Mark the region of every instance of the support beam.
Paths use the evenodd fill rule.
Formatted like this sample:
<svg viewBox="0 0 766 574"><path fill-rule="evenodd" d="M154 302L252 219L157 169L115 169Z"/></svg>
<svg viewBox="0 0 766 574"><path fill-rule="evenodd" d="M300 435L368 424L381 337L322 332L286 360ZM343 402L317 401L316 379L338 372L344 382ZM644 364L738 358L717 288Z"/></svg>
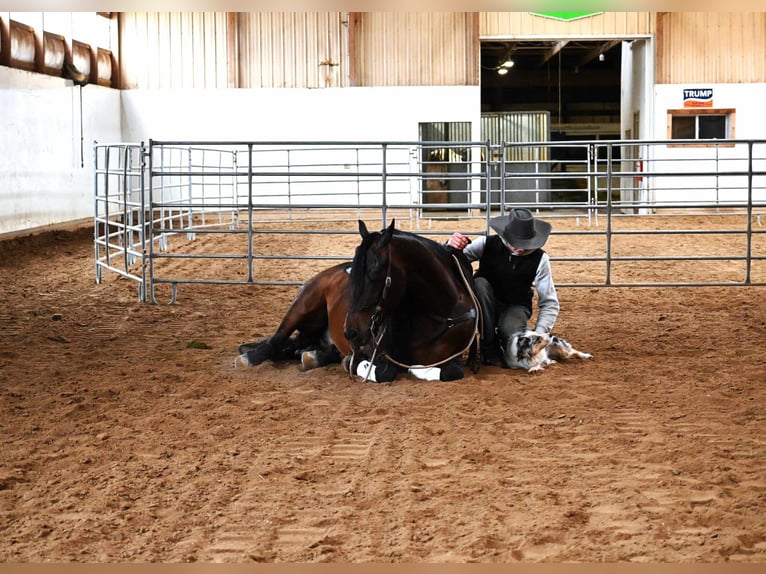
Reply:
<svg viewBox="0 0 766 574"><path fill-rule="evenodd" d="M558 42L553 46L543 55L539 65L542 66L559 52L567 45L569 41L565 40Z"/></svg>

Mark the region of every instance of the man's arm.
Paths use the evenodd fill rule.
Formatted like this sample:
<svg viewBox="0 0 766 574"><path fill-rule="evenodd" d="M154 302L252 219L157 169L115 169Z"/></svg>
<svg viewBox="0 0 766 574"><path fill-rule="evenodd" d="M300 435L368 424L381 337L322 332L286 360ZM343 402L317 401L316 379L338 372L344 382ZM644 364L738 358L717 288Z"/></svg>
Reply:
<svg viewBox="0 0 766 574"><path fill-rule="evenodd" d="M539 308L537 320L534 330L539 333L550 333L554 326L560 310L560 306L552 276L550 261L548 254L544 253L539 263L536 275L535 282L538 298L538 308Z"/></svg>
<svg viewBox="0 0 766 574"><path fill-rule="evenodd" d="M486 240L486 236L481 235L467 245L463 248L463 252L469 262L473 262L479 260L483 254L484 249Z"/></svg>

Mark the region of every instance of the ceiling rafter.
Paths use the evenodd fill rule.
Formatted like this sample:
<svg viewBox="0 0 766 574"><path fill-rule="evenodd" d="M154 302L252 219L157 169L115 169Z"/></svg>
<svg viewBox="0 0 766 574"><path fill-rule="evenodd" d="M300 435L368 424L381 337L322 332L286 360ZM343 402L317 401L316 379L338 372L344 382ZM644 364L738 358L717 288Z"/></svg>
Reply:
<svg viewBox="0 0 766 574"><path fill-rule="evenodd" d="M569 42L568 40L563 40L557 42L549 49L543 54L541 60L539 64L541 66L543 65L563 49Z"/></svg>

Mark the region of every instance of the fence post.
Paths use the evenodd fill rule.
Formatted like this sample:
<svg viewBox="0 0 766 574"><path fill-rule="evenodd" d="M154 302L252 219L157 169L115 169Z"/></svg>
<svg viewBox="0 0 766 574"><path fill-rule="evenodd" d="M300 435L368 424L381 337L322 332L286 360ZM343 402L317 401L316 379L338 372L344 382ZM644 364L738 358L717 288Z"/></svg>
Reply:
<svg viewBox="0 0 766 574"><path fill-rule="evenodd" d="M612 215L611 172L612 158L612 144L607 144L607 195L606 199L607 213L606 236L606 270L605 283L607 286L611 284L611 245L612 233L611 235Z"/></svg>

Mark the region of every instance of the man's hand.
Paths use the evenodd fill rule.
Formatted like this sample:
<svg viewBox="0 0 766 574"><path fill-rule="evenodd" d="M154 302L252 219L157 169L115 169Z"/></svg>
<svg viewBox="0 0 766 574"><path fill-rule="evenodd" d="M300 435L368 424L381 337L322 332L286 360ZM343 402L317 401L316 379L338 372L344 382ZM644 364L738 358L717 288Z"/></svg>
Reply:
<svg viewBox="0 0 766 574"><path fill-rule="evenodd" d="M452 247L459 250L463 250L471 241L468 237L456 231L448 240L447 244Z"/></svg>

